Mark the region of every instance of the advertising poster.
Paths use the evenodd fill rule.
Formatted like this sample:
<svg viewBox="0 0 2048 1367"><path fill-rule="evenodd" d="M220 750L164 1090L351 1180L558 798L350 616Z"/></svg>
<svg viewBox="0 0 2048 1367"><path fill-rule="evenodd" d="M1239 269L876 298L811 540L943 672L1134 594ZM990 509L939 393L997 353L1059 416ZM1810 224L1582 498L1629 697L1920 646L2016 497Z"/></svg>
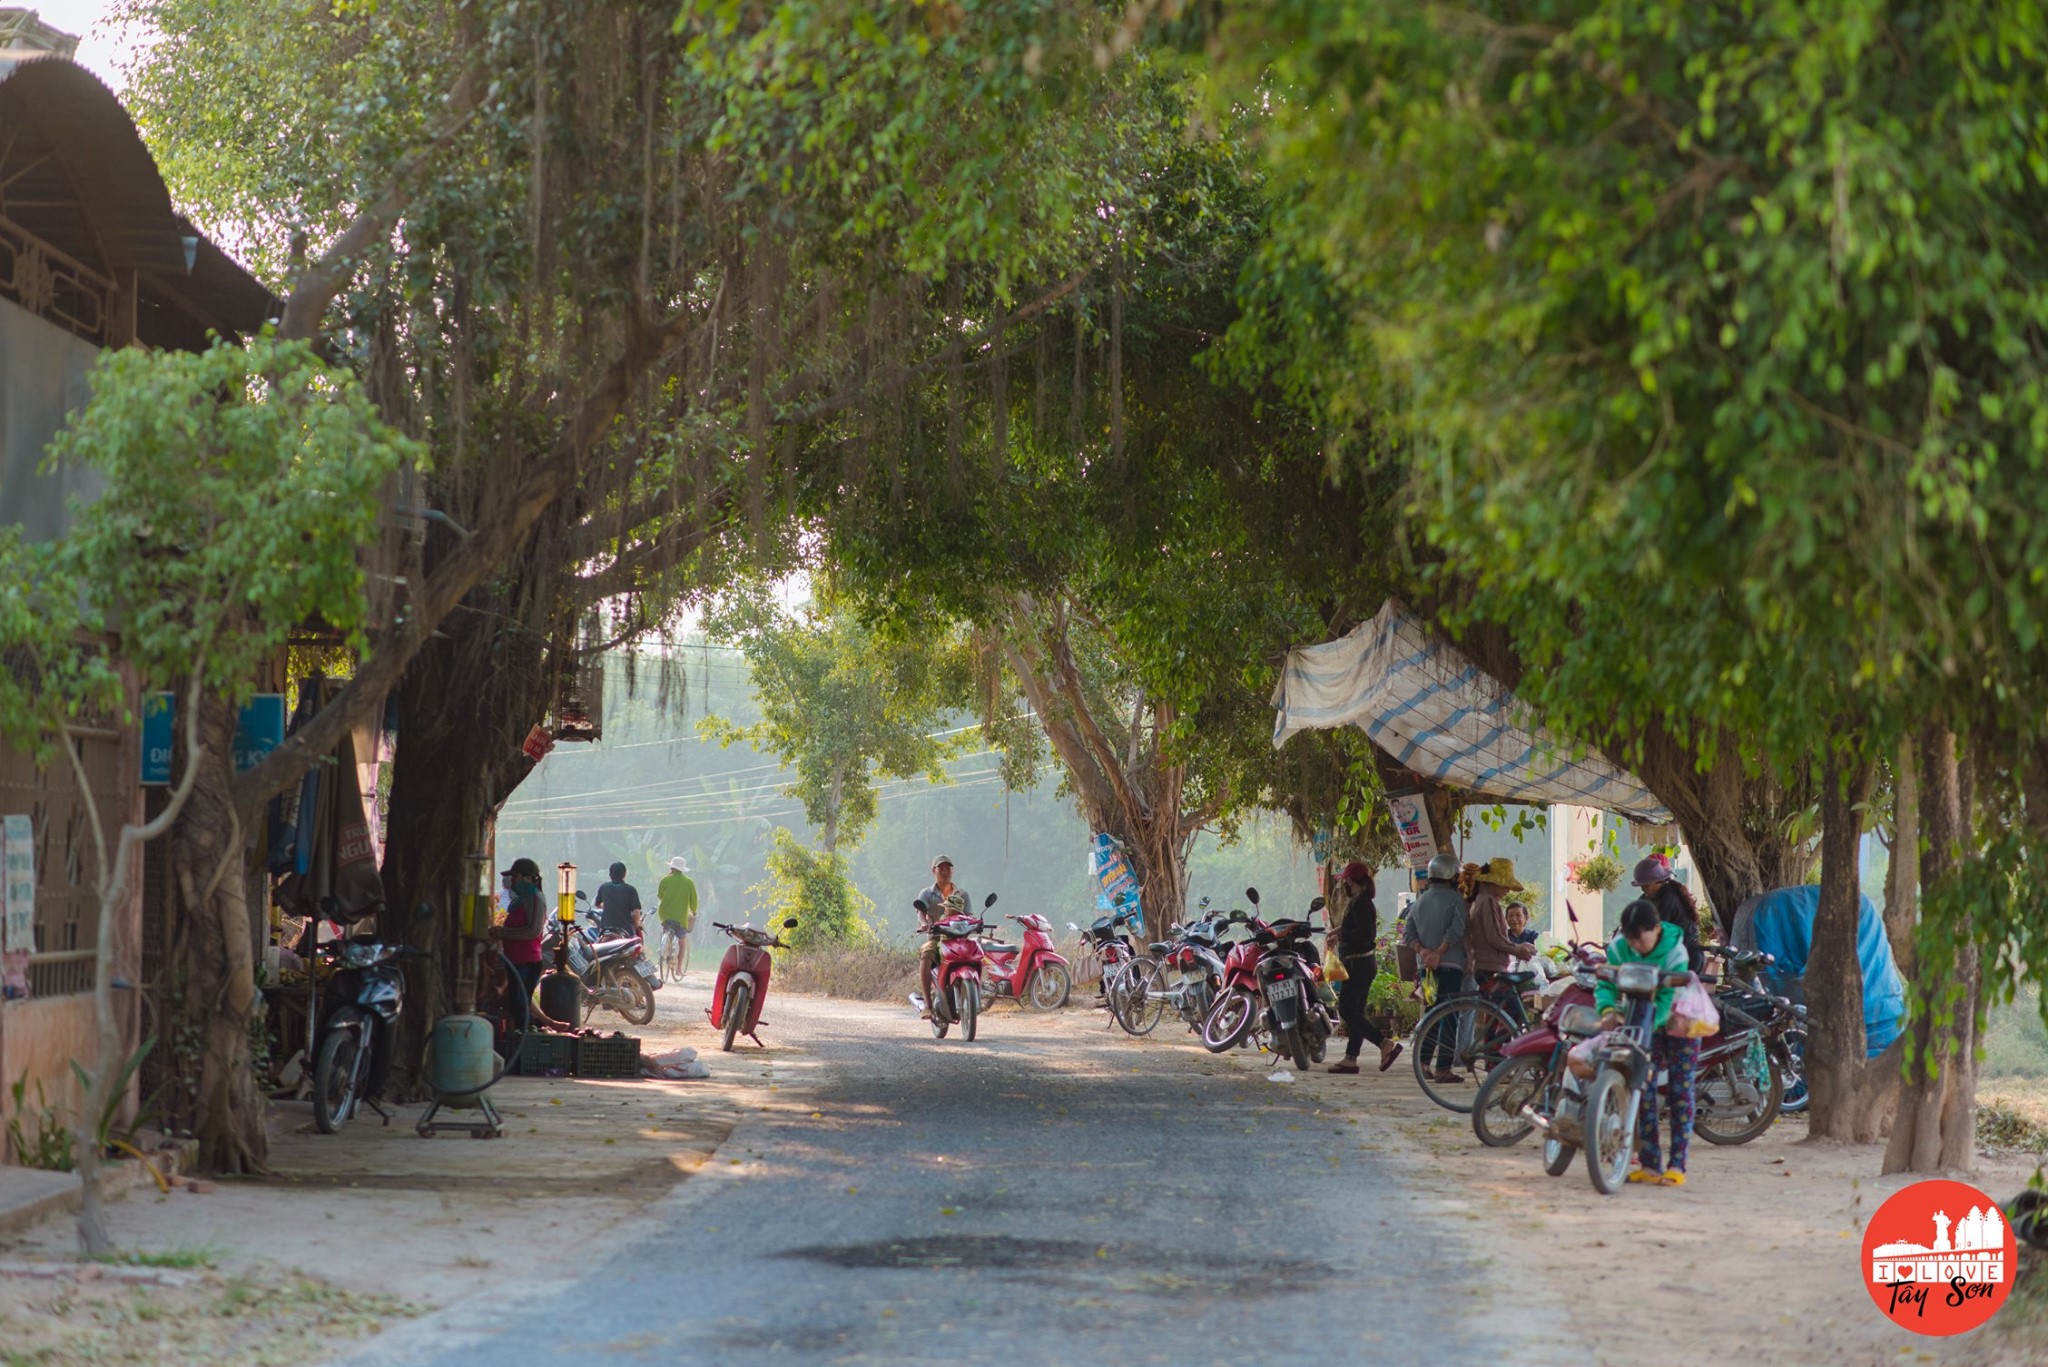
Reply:
<svg viewBox="0 0 2048 1367"><path fill-rule="evenodd" d="M1437 850L1434 835L1422 793L1391 794L1388 800L1395 827L1403 845L1409 869L1418 873L1424 871Z"/></svg>
<svg viewBox="0 0 2048 1367"><path fill-rule="evenodd" d="M35 882L32 820L28 815L0 816L0 995L13 1000L27 995L27 958L34 948L33 923Z"/></svg>

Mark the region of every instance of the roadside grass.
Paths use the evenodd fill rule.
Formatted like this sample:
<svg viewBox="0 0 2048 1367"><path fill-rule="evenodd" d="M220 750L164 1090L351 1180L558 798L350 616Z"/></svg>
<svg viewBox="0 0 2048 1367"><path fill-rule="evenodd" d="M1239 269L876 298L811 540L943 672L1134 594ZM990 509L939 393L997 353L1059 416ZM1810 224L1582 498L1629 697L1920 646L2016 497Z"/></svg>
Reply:
<svg viewBox="0 0 2048 1367"><path fill-rule="evenodd" d="M777 963L774 985L793 991L859 1001L901 1001L916 989L918 951L875 944L819 946L789 954Z"/></svg>
<svg viewBox="0 0 2048 1367"><path fill-rule="evenodd" d="M179 1269L215 1268L221 1256L221 1250L208 1246L181 1246L164 1250L140 1250L106 1255L95 1260L104 1264Z"/></svg>
<svg viewBox="0 0 2048 1367"><path fill-rule="evenodd" d="M2001 1096L1980 1100L1976 1121L1977 1142L1983 1148L2040 1156L2048 1153L2048 1126L2041 1123L2035 1112Z"/></svg>

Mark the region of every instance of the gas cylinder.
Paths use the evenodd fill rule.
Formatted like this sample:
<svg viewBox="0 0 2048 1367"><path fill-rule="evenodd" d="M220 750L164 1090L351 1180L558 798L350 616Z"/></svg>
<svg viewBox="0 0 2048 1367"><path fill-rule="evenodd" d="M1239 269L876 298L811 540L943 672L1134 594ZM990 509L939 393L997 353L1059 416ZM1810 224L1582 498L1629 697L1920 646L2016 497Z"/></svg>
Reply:
<svg viewBox="0 0 2048 1367"><path fill-rule="evenodd" d="M431 1033L431 1070L429 1085L450 1106L475 1106L475 1096L492 1084L495 1069L494 1032L491 1022L478 1015L448 1015L437 1021Z"/></svg>
<svg viewBox="0 0 2048 1367"><path fill-rule="evenodd" d="M571 973L560 970L550 970L540 978L538 990L538 1000L541 1011L546 1015L573 1028L580 1026L580 1014L583 991L581 982Z"/></svg>

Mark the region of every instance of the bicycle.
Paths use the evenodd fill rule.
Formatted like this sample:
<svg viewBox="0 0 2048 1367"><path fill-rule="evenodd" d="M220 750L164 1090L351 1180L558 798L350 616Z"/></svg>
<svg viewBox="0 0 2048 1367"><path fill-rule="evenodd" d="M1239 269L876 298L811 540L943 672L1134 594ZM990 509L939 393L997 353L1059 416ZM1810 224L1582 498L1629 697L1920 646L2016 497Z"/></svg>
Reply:
<svg viewBox="0 0 2048 1367"><path fill-rule="evenodd" d="M1520 995L1537 980L1533 972L1493 973L1487 985L1441 997L1419 1020L1413 1034L1413 1067L1419 1086L1433 1102L1456 1113L1470 1114L1476 1098L1476 1086L1502 1061L1506 1045L1527 1027L1527 1014ZM1424 1060L1441 1061L1441 1051L1430 1046L1448 1031L1453 1042L1448 1072L1462 1075L1459 1082L1439 1082ZM1458 1093L1447 1088L1470 1085L1474 1090Z"/></svg>
<svg viewBox="0 0 2048 1367"><path fill-rule="evenodd" d="M661 925L660 949L655 962L658 980L680 982L687 970L688 960L688 933L678 931L673 923L664 921Z"/></svg>

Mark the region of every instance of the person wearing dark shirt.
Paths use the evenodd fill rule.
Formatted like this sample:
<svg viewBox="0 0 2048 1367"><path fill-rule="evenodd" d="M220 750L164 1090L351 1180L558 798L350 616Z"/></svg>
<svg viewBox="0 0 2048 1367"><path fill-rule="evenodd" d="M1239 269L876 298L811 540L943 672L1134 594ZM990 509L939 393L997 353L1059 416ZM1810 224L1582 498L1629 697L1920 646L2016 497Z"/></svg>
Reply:
<svg viewBox="0 0 2048 1367"><path fill-rule="evenodd" d="M1336 933L1336 948L1347 975L1339 990L1338 1012L1346 1027L1346 1052L1343 1059L1329 1067L1332 1073L1355 1074L1360 1071L1358 1059L1364 1045L1369 1042L1379 1049L1379 1070L1385 1072L1400 1055L1402 1044L1387 1040L1367 1016L1367 1002L1377 971L1378 928L1371 869L1363 863L1354 861L1345 868L1338 887L1338 898L1346 907Z"/></svg>
<svg viewBox="0 0 2048 1367"><path fill-rule="evenodd" d="M1529 927L1530 913L1527 904L1517 901L1507 903L1505 910L1505 917L1510 941L1518 944L1535 945L1538 941L1538 932Z"/></svg>
<svg viewBox="0 0 2048 1367"><path fill-rule="evenodd" d="M1686 954L1690 971L1697 973L1704 969L1705 957L1700 938L1698 909L1689 891L1675 879L1671 865L1661 857L1652 856L1639 862L1634 869L1633 883L1656 909L1664 922L1678 927Z"/></svg>
<svg viewBox="0 0 2048 1367"><path fill-rule="evenodd" d="M613 862L608 869L610 880L599 887L592 905L599 911L601 928L608 934L629 935L641 933L643 908L640 895L634 886L624 881L628 867L622 862Z"/></svg>

